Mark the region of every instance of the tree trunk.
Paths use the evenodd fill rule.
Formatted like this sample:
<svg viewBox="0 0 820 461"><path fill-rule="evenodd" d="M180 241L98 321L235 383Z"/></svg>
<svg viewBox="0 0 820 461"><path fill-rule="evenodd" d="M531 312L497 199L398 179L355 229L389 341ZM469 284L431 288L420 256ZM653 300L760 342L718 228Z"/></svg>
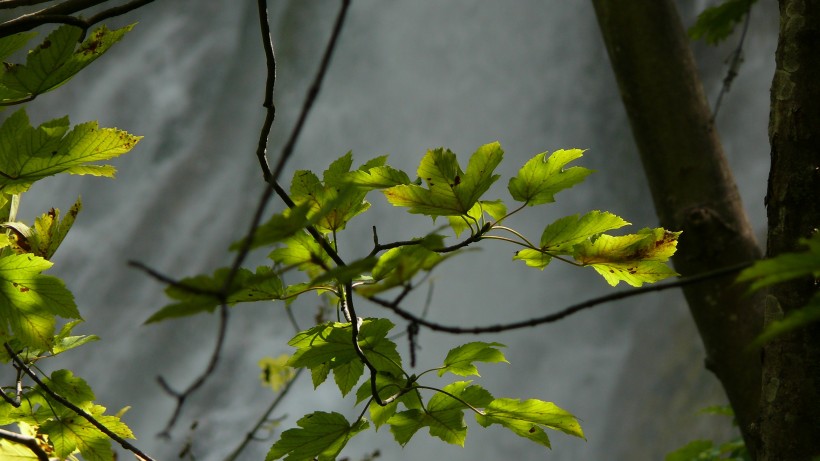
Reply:
<svg viewBox="0 0 820 461"><path fill-rule="evenodd" d="M760 254L711 119L711 115L684 30L674 3L670 0L619 1L609 0L592 0L650 187L661 225L670 230L683 230L674 264L681 275L690 275L756 259ZM684 293L706 350L706 365L719 379L735 412L745 440L752 447L756 444L753 429L758 417L761 375L760 355L747 352L747 346L760 332L763 319L758 298L744 296L745 288L733 284L734 276L727 276L684 288Z"/></svg>
<svg viewBox="0 0 820 461"><path fill-rule="evenodd" d="M770 138L772 163L767 194L768 232L768 256L799 249L799 239L809 237L820 228L820 57L820 1L780 0L780 29L776 60L776 68L771 91ZM756 460L807 460L820 455L820 326L815 325L770 343L763 350L763 396L760 419L760 444ZM817 288L814 280L808 279L771 288L773 318L788 314L805 305Z"/></svg>

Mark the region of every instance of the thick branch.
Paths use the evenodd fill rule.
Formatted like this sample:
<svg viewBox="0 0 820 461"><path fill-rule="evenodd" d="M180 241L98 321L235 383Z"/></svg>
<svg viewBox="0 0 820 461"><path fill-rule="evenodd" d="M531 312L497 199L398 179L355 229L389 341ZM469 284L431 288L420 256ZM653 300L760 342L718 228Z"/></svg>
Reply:
<svg viewBox="0 0 820 461"><path fill-rule="evenodd" d="M683 230L674 264L680 274L687 275L758 258L760 254L712 123L709 109L683 27L673 0L621 2L610 0L593 0L598 20L650 187L661 225L672 230ZM708 366L719 378L734 409L746 441L756 415L759 395L760 369L759 358L747 352L747 346L760 331L762 318L758 302L743 296L743 287L734 285L730 276L685 288L684 293L706 349Z"/></svg>
<svg viewBox="0 0 820 461"><path fill-rule="evenodd" d="M770 138L771 146L771 166L767 196L767 208L769 229L767 251L770 256L797 250L799 239L808 237L820 229L820 148L820 61L817 56L820 43L820 3L813 1L780 0L780 28L775 73L771 90ZM759 460L814 460L820 453L820 440L817 436L820 425L820 325L815 324L780 338L767 345L763 352L763 380L764 398L761 402L761 446L755 457ZM776 300L776 314L787 315L804 306L818 288L815 280L805 279L774 286L769 292Z"/></svg>
<svg viewBox="0 0 820 461"><path fill-rule="evenodd" d="M23 445L33 452L39 461L49 461L48 454L41 448L37 439L36 438L13 432L2 429L0 429L0 438L11 441L11 442Z"/></svg>

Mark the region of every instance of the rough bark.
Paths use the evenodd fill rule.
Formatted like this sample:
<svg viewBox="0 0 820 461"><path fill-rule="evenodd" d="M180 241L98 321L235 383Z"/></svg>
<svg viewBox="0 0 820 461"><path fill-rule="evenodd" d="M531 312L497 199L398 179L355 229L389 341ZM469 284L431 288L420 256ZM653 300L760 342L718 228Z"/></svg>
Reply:
<svg viewBox="0 0 820 461"><path fill-rule="evenodd" d="M759 258L760 252L747 219L711 119L711 115L684 30L675 5L671 0L650 0L622 2L611 0L592 0L650 187L661 225L672 230L683 230L674 266L683 275L690 275ZM743 296L744 288L733 284L732 276L712 280L683 290L706 350L706 365L719 379L735 412L745 440L751 445L757 443L752 430L758 415L761 375L759 355L747 352L748 343L761 331L762 316L757 299Z"/></svg>
<svg viewBox="0 0 820 461"><path fill-rule="evenodd" d="M820 107L820 2L804 0L780 0L781 17L775 72L771 92L771 107L769 131L772 163L767 194L768 232L768 256L799 249L799 240L817 232L820 223ZM768 345L763 354L763 398L761 402L760 435L761 442L756 456L757 460L807 460L820 455L820 340L820 327L814 326L794 333ZM773 287L770 292L773 318L784 315L802 307L817 289L816 281L808 279Z"/></svg>

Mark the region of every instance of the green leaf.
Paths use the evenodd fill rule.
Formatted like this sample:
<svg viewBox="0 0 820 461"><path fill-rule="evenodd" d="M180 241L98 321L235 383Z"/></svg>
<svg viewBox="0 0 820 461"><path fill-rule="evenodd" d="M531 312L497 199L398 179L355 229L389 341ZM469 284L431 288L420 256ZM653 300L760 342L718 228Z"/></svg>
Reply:
<svg viewBox="0 0 820 461"><path fill-rule="evenodd" d="M546 152L537 155L531 159L519 170L518 175L509 181L508 188L513 198L517 201L524 202L530 206L554 202L554 194L571 187L583 181L593 171L582 167L564 168L568 163L581 157L584 151L580 149L557 150L548 156Z"/></svg>
<svg viewBox="0 0 820 461"><path fill-rule="evenodd" d="M713 451L714 442L710 440L695 440L690 442L686 445L666 455L663 461L691 461L716 459L709 454Z"/></svg>
<svg viewBox="0 0 820 461"><path fill-rule="evenodd" d="M549 448L551 443L542 428L547 428L560 431L577 437L584 438L583 432L575 417L552 403L538 400L523 400L502 398L494 400L484 408L483 414L477 414L476 419L482 426L487 427L492 424L500 424L520 436L531 440Z"/></svg>
<svg viewBox="0 0 820 461"><path fill-rule="evenodd" d="M55 449L55 453L61 460L78 449L86 461L110 461L114 455L109 438L84 418L72 413L66 413L59 418L50 420L41 426L41 432L47 434ZM120 437L134 439L133 432L121 421L118 416L104 415L105 407L93 404L87 411L98 421Z"/></svg>
<svg viewBox="0 0 820 461"><path fill-rule="evenodd" d="M53 89L65 83L77 73L99 57L134 27L132 25L112 31L103 26L93 31L83 43L76 46L83 32L81 28L68 25L64 25L51 32L42 43L28 54L25 65L19 64L7 65L5 71L0 78L0 100L6 104L35 96Z"/></svg>
<svg viewBox="0 0 820 461"><path fill-rule="evenodd" d="M7 461L37 461L40 459L30 449L21 444L11 442L4 439L0 439L0 459Z"/></svg>
<svg viewBox="0 0 820 461"><path fill-rule="evenodd" d="M74 327L82 322L82 320L77 320L75 321L67 322L62 328L60 332L55 336L52 350L52 354L56 355L83 345L87 343L99 340L99 337L95 335L86 335L70 336L71 333Z"/></svg>
<svg viewBox="0 0 820 461"><path fill-rule="evenodd" d="M28 254L22 255L7 255L0 258L0 327L5 335L10 331L23 345L43 350L50 350L52 346L55 326L55 316L59 315L64 318L80 318L73 296L59 278L40 274L53 264L42 258Z"/></svg>
<svg viewBox="0 0 820 461"><path fill-rule="evenodd" d="M442 256L422 245L408 245L388 250L382 254L372 271L373 278L378 283L362 285L355 289L364 296L371 296L375 294L408 283L420 270L429 271L455 253L451 253L446 256Z"/></svg>
<svg viewBox="0 0 820 461"><path fill-rule="evenodd" d="M457 238L464 230L467 230L472 225L480 227L483 222L483 217L484 213L488 214L492 218L498 220L506 215L506 207L501 200L496 200L492 201L479 201L470 209L466 215L454 216L448 216L448 221Z"/></svg>
<svg viewBox="0 0 820 461"><path fill-rule="evenodd" d="M313 172L306 170L295 171L291 186L291 197L297 205L307 204L311 207L309 215L311 221L321 232L328 233L344 229L349 220L368 209L370 205L364 198L368 191L351 184L346 181L352 161L352 154L348 154L334 161L324 173L324 184Z"/></svg>
<svg viewBox="0 0 820 461"><path fill-rule="evenodd" d="M492 396L479 386L473 385L468 382L456 382L444 387L443 391L434 395L428 403L426 410L418 409L412 409L394 414L387 422L396 441L402 446L406 445L415 433L423 427L428 427L430 435L437 437L448 443L463 446L467 435L467 427L464 422L463 411L468 408L462 400L475 407L481 407L492 401Z"/></svg>
<svg viewBox="0 0 820 461"><path fill-rule="evenodd" d="M409 184L413 183L405 172L386 165L371 167L364 171L360 170L351 172L346 179L348 183L360 188L368 190L383 189L399 185Z"/></svg>
<svg viewBox="0 0 820 461"><path fill-rule="evenodd" d="M733 32L736 25L741 22L756 0L726 0L719 4L705 9L699 14L696 22L688 31L689 37L695 40L703 39L710 44L715 45L726 39Z"/></svg>
<svg viewBox="0 0 820 461"><path fill-rule="evenodd" d="M742 271L736 281L754 281L748 290L755 291L764 287L801 277L810 276L820 279L820 233L816 233L809 239L801 239L800 243L807 247L806 251L799 252L783 253L772 258L758 261L752 266Z"/></svg>
<svg viewBox="0 0 820 461"><path fill-rule="evenodd" d="M56 119L34 128L30 125L26 114L22 108L5 120L0 128L0 139L5 140L0 146L0 191L7 194L17 194L25 191L37 180L60 173L81 174L92 173L112 177L114 169L92 170L85 168L87 163L114 158L131 150L141 138L116 129L106 128L99 128L97 122L88 122L77 126L69 132L69 118Z"/></svg>
<svg viewBox="0 0 820 461"><path fill-rule="evenodd" d="M31 228L20 222L6 222L5 227L12 229L12 247L19 253L32 253L45 259L50 259L64 239L73 224L76 217L82 206L79 198L67 213L64 219L60 220L60 210L53 208L48 212L35 219L35 226Z"/></svg>
<svg viewBox="0 0 820 461"><path fill-rule="evenodd" d="M542 234L540 244L542 250L557 253L566 253L571 252L573 246L595 237L604 232L622 227L631 224L612 213L597 211L590 212L579 218L577 214L559 219L545 228Z"/></svg>
<svg viewBox="0 0 820 461"><path fill-rule="evenodd" d="M25 46L30 39L37 35L37 32L31 31L29 32L24 32L0 38L0 60L4 60L10 56L15 52ZM4 72L4 68L0 67L0 72Z"/></svg>
<svg viewBox="0 0 820 461"><path fill-rule="evenodd" d="M286 354L282 354L276 358L270 357L265 357L259 360L258 364L262 370L260 378L264 386L271 387L274 392L277 392L290 382L295 376L295 370L286 364L290 357Z"/></svg>
<svg viewBox="0 0 820 461"><path fill-rule="evenodd" d="M500 343L472 342L457 347L449 351L444 361L443 368L438 369L438 375L441 376L448 372L461 376L468 376L473 375L480 376L473 362L483 362L490 363L503 362L508 363L503 354L498 348L506 346Z"/></svg>
<svg viewBox="0 0 820 461"><path fill-rule="evenodd" d="M781 319L775 320L765 326L764 330L752 343L749 347L756 348L784 334L806 326L812 323L820 321L820 293L816 293L809 301L807 305L789 312Z"/></svg>
<svg viewBox="0 0 820 461"><path fill-rule="evenodd" d="M305 232L300 232L286 240L283 247L276 249L270 253L269 258L275 262L283 265L287 267L291 266L295 266L300 270L306 273L312 278L316 278L331 267L330 259L324 250L314 239L311 235Z"/></svg>
<svg viewBox="0 0 820 461"><path fill-rule="evenodd" d="M338 283L343 284L360 278L363 274L372 270L379 260L375 257L366 257L366 258L354 261L344 266L338 266L320 275L311 281L309 284L315 286L328 281L334 280Z"/></svg>
<svg viewBox="0 0 820 461"><path fill-rule="evenodd" d="M383 191L388 201L395 206L409 207L408 212L433 216L455 216L467 214L478 200L500 176L493 174L494 168L502 161L503 151L497 141L480 147L470 158L466 173L461 170L454 153L449 150L441 148L428 151L422 160L418 169L418 176L426 182L427 188L412 184L404 184L391 187Z"/></svg>
<svg viewBox="0 0 820 461"><path fill-rule="evenodd" d="M92 390L85 380L79 377L75 377L70 370L57 370L52 373L49 379L46 380L46 385L52 390L72 403L82 408L93 401L95 397Z"/></svg>
<svg viewBox="0 0 820 461"><path fill-rule="evenodd" d="M552 258L550 255L541 251L528 248L516 251L513 257L513 260L520 260L525 262L527 266L534 267L542 270L551 262Z"/></svg>
<svg viewBox="0 0 820 461"><path fill-rule="evenodd" d="M223 287L230 272L230 268L220 268L211 276L201 275L180 280L178 285L170 285L165 291L168 297L178 301L164 307L147 319L145 323L151 323L166 319L193 315L204 312L213 312L221 303L219 294ZM283 285L279 277L268 267L260 266L255 273L243 268L238 270L229 289L225 300L229 306L241 302L249 302L282 299L285 294Z"/></svg>
<svg viewBox="0 0 820 461"><path fill-rule="evenodd" d="M285 461L295 461L310 460L329 461L334 460L352 437L369 427L369 423L365 420L360 420L351 426L344 416L338 413L315 412L301 418L297 423L299 428L290 429L283 432L281 437L271 448L266 457L266 461L276 460L284 457Z"/></svg>
<svg viewBox="0 0 820 461"><path fill-rule="evenodd" d="M646 282L652 283L678 274L664 263L676 252L677 239L681 232L672 232L659 228L651 229L645 228L634 234L619 236L602 235L593 242L587 241L575 246L575 259L584 265L591 265L610 285L614 286L623 281L637 288Z"/></svg>
<svg viewBox="0 0 820 461"><path fill-rule="evenodd" d="M257 227L250 248L253 249L279 242L294 236L312 222L308 217L308 213L311 209L311 203L304 203L291 209L286 210L281 214L275 214L269 220ZM245 239L235 242L230 247L230 251L238 251L244 243Z"/></svg>
<svg viewBox="0 0 820 461"><path fill-rule="evenodd" d="M327 375L325 368L334 372L334 378L344 396L353 388L363 372L363 366L352 344L352 331L350 323L325 323L299 333L288 344L297 349L286 365L296 368L303 367L313 370L319 367L319 376L314 375L314 385L318 387ZM386 338L388 332L395 326L388 319L363 319L359 332L358 343L372 365L378 370L401 374L401 359L394 342Z"/></svg>

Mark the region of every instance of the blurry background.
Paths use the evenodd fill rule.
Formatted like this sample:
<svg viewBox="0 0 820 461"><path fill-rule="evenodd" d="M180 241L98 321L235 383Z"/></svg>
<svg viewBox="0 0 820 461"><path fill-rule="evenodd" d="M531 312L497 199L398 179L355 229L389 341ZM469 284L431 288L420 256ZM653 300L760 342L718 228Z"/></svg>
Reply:
<svg viewBox="0 0 820 461"><path fill-rule="evenodd" d="M275 395L260 385L258 359L290 352L284 342L294 334L279 302L233 308L226 347L216 375L190 400L170 441L157 439L175 404L155 383L159 373L180 390L204 369L213 346L218 318L206 315L142 327L143 320L166 303L162 285L125 264L135 259L175 278L210 272L232 261L226 247L244 233L264 184L254 152L261 123L265 65L254 2L181 0L157 2L107 24L111 27L139 21L138 26L107 55L58 91L37 98L28 108L33 124L69 114L73 123L95 120L145 137L134 152L116 161L119 172L116 182L89 177L54 178L40 183L22 199L22 216L29 219L55 205L65 211L81 193L85 208L56 258L52 273L64 278L89 323L75 331L99 334L103 340L65 355L58 364L87 379L110 411L133 405L125 419L139 437L138 446L160 459L171 460L190 439L197 460L220 460L235 447ZM599 171L583 184L558 195L556 204L526 210L508 223L536 240L545 225L564 215L603 209L623 216L637 228L658 225L606 54L589 2L456 0L445 2L356 0L353 4L321 93L282 181L287 184L294 169L322 169L350 149L357 165L376 156L390 153L390 164L413 173L426 149L445 146L458 153L463 164L478 146L498 139L506 152L499 182L487 197L508 199L505 181L536 153L574 147L590 149L578 163ZM357 436L342 453L354 461L378 448L384 459L542 459L565 460L654 459L696 437L721 439L731 433L727 420L695 414L703 406L726 403L715 380L704 368L701 346L680 293L665 293L604 305L552 325L480 338L505 343L509 364L483 365L480 383L496 396L550 400L580 417L588 442L554 433L551 453L498 427L480 431L472 421L465 449L445 444L422 431L402 450L386 429ZM511 260L515 247L487 240L480 251L469 252L440 266L433 274L434 291L427 318L440 323L474 326L535 317L613 290L596 273L554 263L542 273ZM763 2L755 7L745 47L745 62L716 121L753 224L764 227L763 200L768 163L767 120L777 21L773 5ZM327 40L339 3L325 0L272 1L270 14L279 70L275 95L277 114L270 151L273 158L290 131ZM406 239L432 229L430 219L393 209L375 192L372 211L356 219L340 241L342 257L353 259L372 247L370 226L377 225L381 242ZM288 416L280 431L311 410L338 411L353 420L360 412L329 383L314 393L306 375L274 417ZM714 101L725 73L724 61L737 42L737 35L717 49L694 44L708 95ZM471 339L421 331L417 371L439 365L449 347ZM308 294L294 308L303 329L309 326L320 300ZM276 436L252 445L241 459L262 459ZM687 26L709 1L680 2ZM404 306L421 313L428 292L422 287ZM360 316L387 315L378 307L359 302ZM262 250L248 264L265 263ZM269 213L280 212L283 204L275 202Z"/></svg>

